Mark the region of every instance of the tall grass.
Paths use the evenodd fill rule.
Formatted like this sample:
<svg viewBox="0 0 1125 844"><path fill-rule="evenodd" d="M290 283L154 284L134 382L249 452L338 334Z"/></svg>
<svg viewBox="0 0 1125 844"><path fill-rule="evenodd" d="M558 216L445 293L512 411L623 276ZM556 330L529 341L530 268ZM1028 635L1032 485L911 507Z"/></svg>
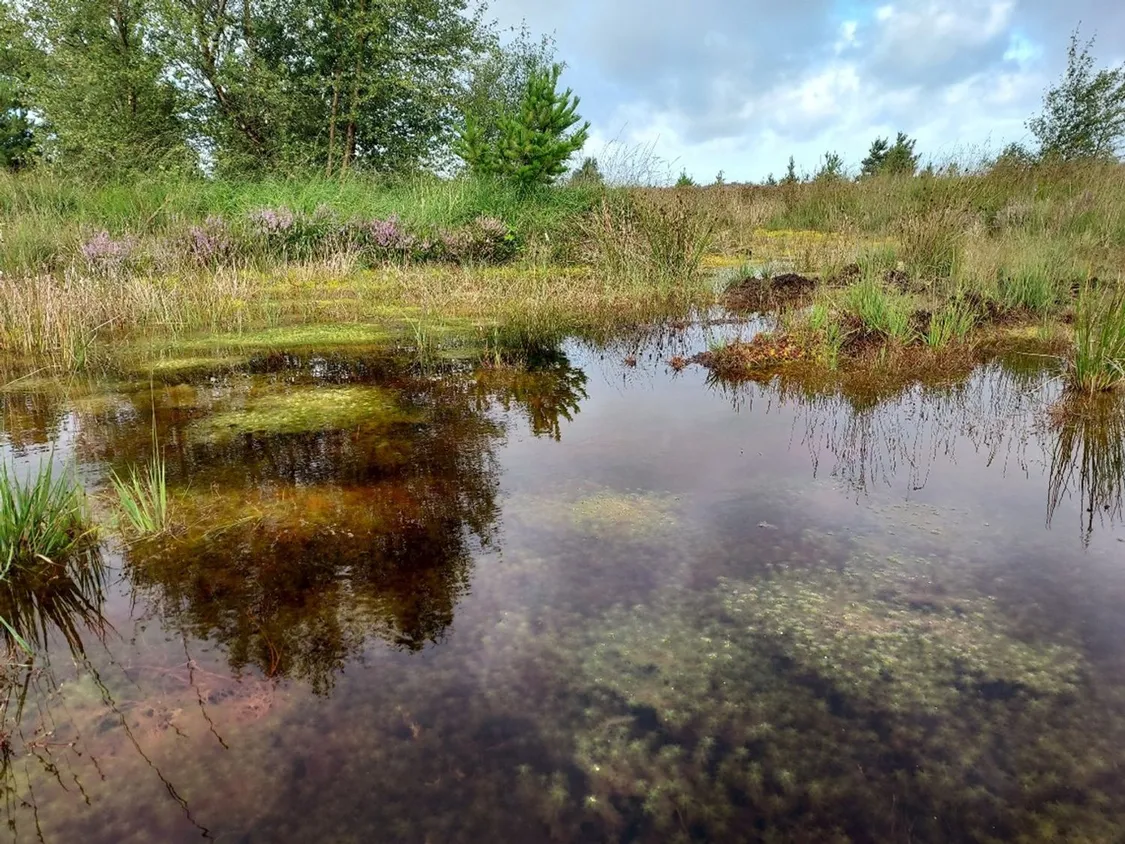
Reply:
<svg viewBox="0 0 1125 844"><path fill-rule="evenodd" d="M847 311L862 322L868 330L882 335L887 339L902 343L910 342L914 334L911 324L911 311L909 303L904 297L888 292L877 282L871 279L865 279L848 288L844 297L844 306Z"/></svg>
<svg viewBox="0 0 1125 844"><path fill-rule="evenodd" d="M122 478L115 470L111 475L111 481L117 496L118 506L132 532L139 536L149 536L164 532L170 524L165 461L154 436L153 456L143 468L131 466L127 478Z"/></svg>
<svg viewBox="0 0 1125 844"><path fill-rule="evenodd" d="M661 286L690 281L699 274L703 259L713 240L715 222L706 212L696 208L685 197L674 193L662 201L656 192L634 195L619 193L605 197L592 214L583 219L580 227L588 248L587 258L605 275L622 278L638 278Z"/></svg>
<svg viewBox="0 0 1125 844"><path fill-rule="evenodd" d="M96 543L81 490L71 473L56 474L52 461L47 460L24 480L20 480L8 465L0 463L0 611L0 624L10 637L9 642L29 651L28 639L36 633L36 618L42 621L43 597L34 598L44 586L59 585L58 581L74 562L87 563L96 552ZM49 590L51 599L60 598L59 610L68 603L57 587Z"/></svg>
<svg viewBox="0 0 1125 844"><path fill-rule="evenodd" d="M1073 355L1068 372L1068 387L1073 391L1095 393L1110 390L1125 382L1125 291L1099 292L1086 287L1080 293L1075 314Z"/></svg>
<svg viewBox="0 0 1125 844"><path fill-rule="evenodd" d="M954 300L933 313L924 337L926 344L932 348L941 348L956 342L964 342L976 324L977 316L975 309L963 300Z"/></svg>

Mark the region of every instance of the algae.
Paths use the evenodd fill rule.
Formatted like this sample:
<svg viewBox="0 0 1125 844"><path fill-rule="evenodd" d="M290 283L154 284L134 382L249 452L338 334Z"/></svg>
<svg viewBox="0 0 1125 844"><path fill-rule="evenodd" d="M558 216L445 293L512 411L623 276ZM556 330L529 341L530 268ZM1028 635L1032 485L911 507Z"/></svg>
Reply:
<svg viewBox="0 0 1125 844"><path fill-rule="evenodd" d="M420 413L403 409L387 390L368 386L348 386L344 387L298 387L284 392L250 396L243 408L217 413L199 421L193 426L196 436L206 440L217 440L244 434L276 435L359 428L388 428L395 425L421 422Z"/></svg>

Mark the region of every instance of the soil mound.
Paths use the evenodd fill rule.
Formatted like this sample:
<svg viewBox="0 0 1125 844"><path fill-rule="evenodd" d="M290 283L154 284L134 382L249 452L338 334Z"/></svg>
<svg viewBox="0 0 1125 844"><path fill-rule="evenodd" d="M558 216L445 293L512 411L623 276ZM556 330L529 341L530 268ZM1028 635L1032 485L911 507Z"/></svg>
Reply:
<svg viewBox="0 0 1125 844"><path fill-rule="evenodd" d="M761 278L751 276L744 279L728 289L723 298L724 305L732 309L754 311L764 311L776 309L782 306L806 298L815 288L818 281L814 278L806 277L796 273L785 273L776 276Z"/></svg>

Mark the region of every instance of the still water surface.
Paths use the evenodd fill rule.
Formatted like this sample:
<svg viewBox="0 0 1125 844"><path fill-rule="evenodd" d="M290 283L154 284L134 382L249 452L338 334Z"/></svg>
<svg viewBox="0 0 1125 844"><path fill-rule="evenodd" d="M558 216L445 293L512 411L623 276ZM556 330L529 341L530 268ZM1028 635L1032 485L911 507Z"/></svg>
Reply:
<svg viewBox="0 0 1125 844"><path fill-rule="evenodd" d="M9 668L7 815L15 840L80 841L777 841L1120 840L1125 833L1125 532L1120 523L1121 413L1057 425L1048 411L1059 392L1055 375L1030 358L994 361L942 386L849 383L845 390L788 379L736 385L713 384L697 366L673 373L665 360L707 346L702 331L691 329L668 338L609 348L573 342L539 352L528 367L484 368L456 360L423 367L403 352L363 348L259 354L225 367L195 366L70 392L8 390L3 396L3 456L18 461L74 459L88 488L149 455L155 425L183 526L173 537L104 549L101 571L78 586L95 612L79 613L67 635L48 625L32 669Z"/></svg>

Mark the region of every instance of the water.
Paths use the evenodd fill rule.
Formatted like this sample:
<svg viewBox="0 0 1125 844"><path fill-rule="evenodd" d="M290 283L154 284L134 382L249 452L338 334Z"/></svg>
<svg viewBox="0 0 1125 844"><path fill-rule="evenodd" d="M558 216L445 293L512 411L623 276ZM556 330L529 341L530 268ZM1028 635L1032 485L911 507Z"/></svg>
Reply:
<svg viewBox="0 0 1125 844"><path fill-rule="evenodd" d="M1117 772L1125 752L1125 532L1120 521L1119 411L1058 426L1047 411L1060 393L1055 375L1030 358L995 361L929 387L851 378L843 390L798 377L735 385L713 384L697 366L675 373L664 361L705 348L714 326L591 346L576 341L537 351L529 368L479 369L466 360L419 362L391 349L255 354L232 368L134 376L59 393L33 390L2 394L4 457L18 462L75 459L89 488L151 453L154 423L184 526L170 537L103 549L104 575L81 585L105 619L77 619L78 644L50 631L31 668L9 667L7 814L15 840L150 841L776 841L1116 840L1125 828L1125 789Z"/></svg>

